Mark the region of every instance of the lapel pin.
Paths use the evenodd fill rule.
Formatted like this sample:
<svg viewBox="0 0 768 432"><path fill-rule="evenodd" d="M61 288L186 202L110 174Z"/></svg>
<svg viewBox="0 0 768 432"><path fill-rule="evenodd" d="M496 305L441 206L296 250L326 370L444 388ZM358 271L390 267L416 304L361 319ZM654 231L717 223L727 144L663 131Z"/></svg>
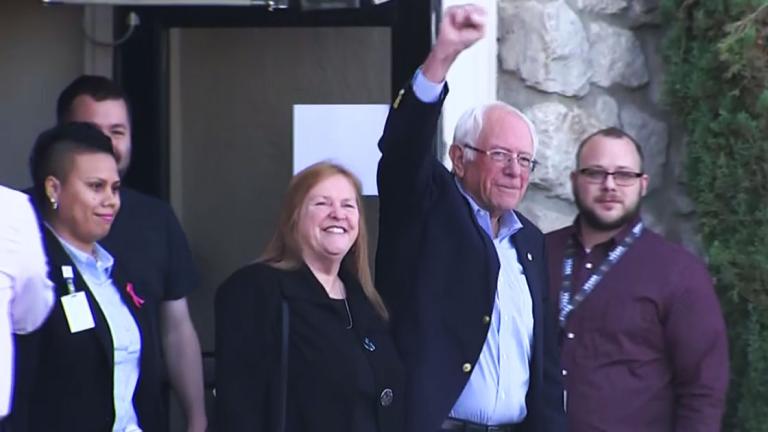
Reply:
<svg viewBox="0 0 768 432"><path fill-rule="evenodd" d="M373 341L366 337L367 338L364 338L363 344L364 348L371 352L375 351L376 348L373 342Z"/></svg>
<svg viewBox="0 0 768 432"><path fill-rule="evenodd" d="M404 89L401 89L398 94L392 106L393 106L394 109L397 109L404 94Z"/></svg>
<svg viewBox="0 0 768 432"><path fill-rule="evenodd" d="M533 257L531 253L529 252L528 251L527 256L528 261L533 261Z"/></svg>
<svg viewBox="0 0 768 432"><path fill-rule="evenodd" d="M62 277L65 279L73 279L74 275L72 267L68 265L62 265L61 268L62 273Z"/></svg>
<svg viewBox="0 0 768 432"><path fill-rule="evenodd" d="M138 296L135 292L133 284L129 282L129 283L126 284L126 290L129 296L133 302L136 308L141 308L145 301L145 300Z"/></svg>

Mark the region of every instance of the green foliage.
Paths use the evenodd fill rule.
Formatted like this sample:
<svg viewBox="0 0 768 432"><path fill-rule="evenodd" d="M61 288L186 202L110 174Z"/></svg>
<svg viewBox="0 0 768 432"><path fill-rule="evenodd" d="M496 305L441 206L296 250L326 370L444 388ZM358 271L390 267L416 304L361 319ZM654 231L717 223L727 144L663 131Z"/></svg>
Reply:
<svg viewBox="0 0 768 432"><path fill-rule="evenodd" d="M768 431L768 0L661 0L668 30L664 50L667 73L665 88L666 103L684 123L689 138L686 171L690 194L697 206L701 234L728 326L731 355L731 382L723 430L737 432Z"/></svg>

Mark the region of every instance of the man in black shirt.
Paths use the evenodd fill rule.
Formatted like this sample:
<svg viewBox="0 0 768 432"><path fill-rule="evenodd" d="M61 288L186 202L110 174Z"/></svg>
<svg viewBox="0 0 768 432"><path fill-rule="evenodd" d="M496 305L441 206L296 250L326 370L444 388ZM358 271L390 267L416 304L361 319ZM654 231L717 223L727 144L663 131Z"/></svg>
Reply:
<svg viewBox="0 0 768 432"><path fill-rule="evenodd" d="M118 258L122 265L131 268L144 279L134 283L144 285L144 292L149 292L162 302L160 313L162 347L170 383L180 400L187 419L187 432L203 432L207 428L203 391L202 363L198 338L189 314L186 296L198 283L196 270L187 240L171 207L165 202L122 186L121 193L121 208L108 236L100 243ZM104 77L83 75L74 80L60 95L57 104L57 119L59 123L74 121L94 123L105 134L110 137L117 157L120 174L124 176L130 164L131 146L131 129L128 106L123 92L115 83Z"/></svg>

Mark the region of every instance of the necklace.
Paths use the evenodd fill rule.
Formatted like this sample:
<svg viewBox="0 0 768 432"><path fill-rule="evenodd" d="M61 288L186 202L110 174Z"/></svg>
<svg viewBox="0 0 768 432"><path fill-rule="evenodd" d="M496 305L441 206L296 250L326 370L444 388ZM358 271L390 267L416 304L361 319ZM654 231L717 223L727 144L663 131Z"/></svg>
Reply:
<svg viewBox="0 0 768 432"><path fill-rule="evenodd" d="M330 298L338 300L342 300L344 304L348 323L344 328L348 330L353 328L353 322L350 308L347 299L345 285L341 279L338 279L332 283L332 288L327 291ZM332 296L330 293L333 292L337 292L339 296ZM333 289L334 284L338 288Z"/></svg>
<svg viewBox="0 0 768 432"><path fill-rule="evenodd" d="M346 327L347 331L348 330L353 328L353 323L351 314L347 299L345 296L344 299L343 299L346 311L347 312L348 324Z"/></svg>

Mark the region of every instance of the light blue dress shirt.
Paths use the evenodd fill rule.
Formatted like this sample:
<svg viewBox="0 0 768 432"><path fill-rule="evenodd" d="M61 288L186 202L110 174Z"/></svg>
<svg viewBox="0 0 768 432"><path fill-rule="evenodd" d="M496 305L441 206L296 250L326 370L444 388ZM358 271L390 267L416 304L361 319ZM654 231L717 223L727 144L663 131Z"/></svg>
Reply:
<svg viewBox="0 0 768 432"><path fill-rule="evenodd" d="M114 350L113 383L113 393L115 412L115 421L112 432L141 432L133 403L133 398L140 371L141 338L138 326L110 276L115 260L101 245L95 244L95 256L89 255L75 248L57 235L60 242L82 276L106 319L112 338Z"/></svg>
<svg viewBox="0 0 768 432"><path fill-rule="evenodd" d="M420 68L415 74L413 78L412 85L413 90L418 99L426 103L431 103L436 102L439 98L445 85L445 81L438 83L434 83L430 81L425 77Z"/></svg>
<svg viewBox="0 0 768 432"><path fill-rule="evenodd" d="M532 299L524 272L510 237L523 227L516 215L511 211L504 214L500 219L498 236L494 236L489 212L480 207L463 188L459 181L455 178L457 187L468 201L479 224L492 241L500 262L500 267L494 304L487 337L469 380L448 416L485 425L498 425L522 422L527 414L525 400L530 378L529 369L533 329ZM429 82L419 70L411 81L416 97L426 103L436 102L445 84Z"/></svg>

